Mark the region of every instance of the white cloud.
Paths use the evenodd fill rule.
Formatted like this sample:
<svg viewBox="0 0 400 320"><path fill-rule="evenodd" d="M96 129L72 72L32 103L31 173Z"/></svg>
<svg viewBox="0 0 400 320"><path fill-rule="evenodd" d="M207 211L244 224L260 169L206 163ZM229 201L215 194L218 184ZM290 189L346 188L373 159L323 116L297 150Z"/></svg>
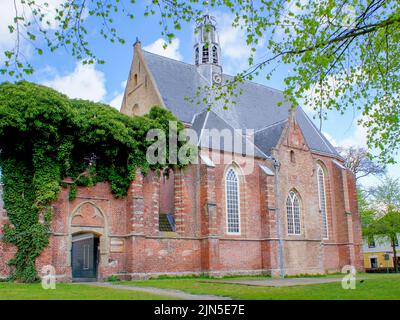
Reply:
<svg viewBox="0 0 400 320"><path fill-rule="evenodd" d="M304 111L310 116L315 116L319 114L320 108L320 103L322 100L322 114L329 112L324 106L329 100L338 101L344 96L344 91L348 91L349 88L365 80L364 72L360 67L358 69L348 74L346 71L341 71L340 73L330 74L320 83L314 82L310 88L303 93L303 97L300 101Z"/></svg>
<svg viewBox="0 0 400 320"><path fill-rule="evenodd" d="M229 74L235 74L248 68L248 59L251 53L251 47L248 46L246 42L246 34L245 30L241 29L240 26L235 27L231 25L234 20L234 14L216 12L212 14L217 18L217 26L221 47L223 62L222 60L224 71ZM264 44L260 42L259 47L260 47Z"/></svg>
<svg viewBox="0 0 400 320"><path fill-rule="evenodd" d="M55 18L57 14L56 9L60 8L62 4L63 4L69 0L36 0L36 4L42 8L42 12L45 16L41 22L40 23L41 27L48 30L51 29L57 29L59 25L59 21L55 19ZM85 19L87 16L87 11L88 10L84 11L82 15L82 19ZM32 20L33 19L33 15L31 14L27 17Z"/></svg>
<svg viewBox="0 0 400 320"><path fill-rule="evenodd" d="M349 147L353 146L367 148L367 129L360 124L358 124L358 120L353 133L353 134L339 141L339 146L345 147Z"/></svg>
<svg viewBox="0 0 400 320"><path fill-rule="evenodd" d="M16 33L10 33L8 25L13 25L13 20L15 16L14 0L2 0L0 3L0 10L1 14L0 25L0 46L1 54L0 59L4 59L3 51L7 50L11 50L15 44L16 40Z"/></svg>
<svg viewBox="0 0 400 320"><path fill-rule="evenodd" d="M126 85L127 81L123 81L121 84L122 91L120 93L116 93L114 97L109 103L111 106L118 110L120 110L122 103L123 98L124 96L124 92Z"/></svg>
<svg viewBox="0 0 400 320"><path fill-rule="evenodd" d="M310 1L308 0L289 0L285 2L284 7L278 20L275 31L278 38L287 37L285 30L287 29L292 36L296 35L293 28L294 25L300 24L299 17L303 14L307 13L306 7ZM300 6L295 5L299 4Z"/></svg>
<svg viewBox="0 0 400 320"><path fill-rule="evenodd" d="M222 50L224 57L230 59L245 60L251 52L245 41L245 32L238 27L233 27L232 24L234 18L232 14L222 13L217 13L216 16L218 23L219 36Z"/></svg>
<svg viewBox="0 0 400 320"><path fill-rule="evenodd" d="M73 72L65 75L57 75L51 80L43 82L44 85L51 87L67 95L72 98L77 98L95 101L102 101L106 94L105 79L103 72L96 70L95 65L84 65L81 63L77 63Z"/></svg>
<svg viewBox="0 0 400 320"><path fill-rule="evenodd" d="M358 118L354 120L355 125L352 133L343 138L339 138L336 134L335 138L330 134L325 131L322 132L324 135L328 140L334 147L343 147L347 148L352 147L358 147L367 148L367 129L362 126L362 125L358 123L359 118Z"/></svg>
<svg viewBox="0 0 400 320"><path fill-rule="evenodd" d="M318 83L314 83L308 90L303 93L303 97L304 97L302 102L303 108L307 114L314 116L319 113L319 105L322 93L322 102L332 99L333 100L339 99L340 95L337 98L335 94L336 89L342 86L343 81L340 75L331 74L327 76L324 80L322 84ZM322 112L326 112L326 108L323 108Z"/></svg>
<svg viewBox="0 0 400 320"><path fill-rule="evenodd" d="M44 14L40 22L37 16L35 20L31 10L27 4L21 5L20 1L16 1L16 8L14 5L14 0L0 0L0 6L1 17L0 22L0 61L6 58L2 53L6 50L12 50L16 44L17 36L17 31L10 33L9 27L10 25L15 27L14 20L17 12L19 16L24 16L25 21L20 22L21 27L20 32L22 35L19 40L19 50L26 60L29 59L33 50L32 44L27 41L26 30L22 26L23 23L32 23L30 30L32 32L39 27L33 21L37 21L41 28L45 30L53 30L57 28L59 23L55 18L56 14L56 9L68 0L36 0L36 6L41 7L41 14ZM86 18L86 13L85 11L82 18ZM46 2L47 6L44 5Z"/></svg>
<svg viewBox="0 0 400 320"><path fill-rule="evenodd" d="M322 131L323 134L325 138L327 138L328 141L335 147L340 146L336 140L336 139L332 137L333 136L328 133L324 131Z"/></svg>
<svg viewBox="0 0 400 320"><path fill-rule="evenodd" d="M143 49L150 52L170 58L178 60L182 60L183 58L179 51L180 44L180 40L178 38L174 38L170 44L165 48L163 47L165 43L165 39L160 38L156 40L156 41L149 45L144 47Z"/></svg>
<svg viewBox="0 0 400 320"><path fill-rule="evenodd" d="M122 103L124 95L124 92L121 92L112 99L109 103L109 105L118 110L120 110Z"/></svg>

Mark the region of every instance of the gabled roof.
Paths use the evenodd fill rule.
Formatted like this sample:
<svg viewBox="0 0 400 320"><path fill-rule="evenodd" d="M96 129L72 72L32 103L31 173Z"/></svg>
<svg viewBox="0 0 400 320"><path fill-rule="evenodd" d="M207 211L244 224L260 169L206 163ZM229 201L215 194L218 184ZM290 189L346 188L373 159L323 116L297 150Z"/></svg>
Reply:
<svg viewBox="0 0 400 320"><path fill-rule="evenodd" d="M268 154L271 154L271 149L275 147L277 144L288 121L289 120L283 120L285 121L280 121L256 132L254 136L254 140L256 145L262 150Z"/></svg>
<svg viewBox="0 0 400 320"><path fill-rule="evenodd" d="M284 100L283 92L257 83L247 81L239 85L242 92L236 99L236 104L228 106L228 110L223 110L222 106L216 105L213 109L211 121L215 121L215 126L224 124L235 129L252 129L256 130L255 143L264 153L269 154L271 148L275 146L282 132L284 123L288 118L290 104ZM206 85L205 79L197 72L196 66L147 52L142 51L145 60L155 80L165 105L177 118L186 123L191 123L196 132L206 120L205 106L191 104L186 98L195 96L199 87ZM315 126L302 109L298 107L296 111L296 119L307 143L312 151L340 157L335 149L324 136ZM223 74L223 81L232 80L232 76ZM220 118L219 122L215 119L216 115ZM279 102L283 102L281 106L277 106Z"/></svg>
<svg viewBox="0 0 400 320"><path fill-rule="evenodd" d="M266 154L257 147L251 137L247 137L241 129L237 129L233 127L213 111L205 111L195 116L192 127L196 132L199 139L199 146L205 148L230 152L254 156L265 159L269 158ZM225 133L229 133L227 137L223 136L224 132L225 129ZM215 129L219 131L214 134L213 130ZM220 136L219 133L223 133Z"/></svg>
<svg viewBox="0 0 400 320"><path fill-rule="evenodd" d="M205 109L198 106L195 106L186 100L187 97L194 97L197 87L204 86L205 82L198 73L195 66L147 52L143 50L142 53L148 67L149 67L165 105L178 119L186 123L191 123L194 115L204 110Z"/></svg>

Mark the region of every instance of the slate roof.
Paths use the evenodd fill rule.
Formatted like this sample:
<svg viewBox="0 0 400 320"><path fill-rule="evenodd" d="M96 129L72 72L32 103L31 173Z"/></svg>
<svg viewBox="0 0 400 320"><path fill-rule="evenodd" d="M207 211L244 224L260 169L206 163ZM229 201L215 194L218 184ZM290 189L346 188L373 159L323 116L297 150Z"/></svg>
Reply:
<svg viewBox="0 0 400 320"><path fill-rule="evenodd" d="M213 111L203 111L203 112L195 116L192 127L196 132L199 138L198 145L205 148L217 150L223 150L227 152L233 152L244 155L250 155L265 159L269 158L267 154L259 149L255 144L251 137L247 137L242 130L233 127L217 114ZM212 129L221 129L228 130L229 136L223 136L223 132L220 134L213 135Z"/></svg>
<svg viewBox="0 0 400 320"><path fill-rule="evenodd" d="M193 104L184 98L189 97L195 97L198 87L206 85L206 81L197 71L196 66L154 54L143 50L142 54L154 78L160 93L166 106L177 118L186 123L192 124L192 129L200 131L207 119L207 126L215 126L214 128L220 129L228 127L236 129L254 129L256 133L254 137L255 145L259 147L263 154L269 155L271 148L275 146L281 134L288 117L290 105L285 99L281 91L263 85L248 81L238 86L243 90L236 100L236 104L228 106L228 110L223 110L222 106L215 106L210 113L211 117L207 117L205 107ZM316 127L302 109L298 106L295 116L310 149L317 152L340 157L336 150ZM231 80L232 76L223 74L223 81ZM279 102L283 102L281 106L277 106Z"/></svg>
<svg viewBox="0 0 400 320"><path fill-rule="evenodd" d="M271 152L271 149L276 146L278 142L282 132L286 125L288 120L283 120L285 121L280 121L267 127L266 128L256 132L254 136L254 141L257 146L262 150L268 154L272 153Z"/></svg>

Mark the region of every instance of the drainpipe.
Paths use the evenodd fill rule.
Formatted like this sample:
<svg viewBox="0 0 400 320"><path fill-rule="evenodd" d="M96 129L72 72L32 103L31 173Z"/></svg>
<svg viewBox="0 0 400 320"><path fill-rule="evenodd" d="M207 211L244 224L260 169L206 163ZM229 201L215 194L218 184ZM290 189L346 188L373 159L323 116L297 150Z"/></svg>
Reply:
<svg viewBox="0 0 400 320"><path fill-rule="evenodd" d="M279 204L280 204L279 180L279 176L280 164L279 160L275 158L272 158L275 171L275 205L276 219L276 223L278 243L279 264L280 274L281 279L285 277L284 255L283 254L283 240L281 236L281 229L280 208Z"/></svg>

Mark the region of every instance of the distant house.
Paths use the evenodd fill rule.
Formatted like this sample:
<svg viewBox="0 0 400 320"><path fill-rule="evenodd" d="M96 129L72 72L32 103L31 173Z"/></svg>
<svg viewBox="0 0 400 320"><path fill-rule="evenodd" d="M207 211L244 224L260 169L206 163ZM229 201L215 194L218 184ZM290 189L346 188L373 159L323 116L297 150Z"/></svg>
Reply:
<svg viewBox="0 0 400 320"><path fill-rule="evenodd" d="M393 268L394 266L394 258L392 246L391 242L389 239L382 237L374 237L374 240L368 242L368 239L364 239L363 244L364 266L367 271L368 269ZM396 251L400 251L399 243L400 235L398 233L396 244ZM397 256L397 265L400 270L400 258Z"/></svg>

